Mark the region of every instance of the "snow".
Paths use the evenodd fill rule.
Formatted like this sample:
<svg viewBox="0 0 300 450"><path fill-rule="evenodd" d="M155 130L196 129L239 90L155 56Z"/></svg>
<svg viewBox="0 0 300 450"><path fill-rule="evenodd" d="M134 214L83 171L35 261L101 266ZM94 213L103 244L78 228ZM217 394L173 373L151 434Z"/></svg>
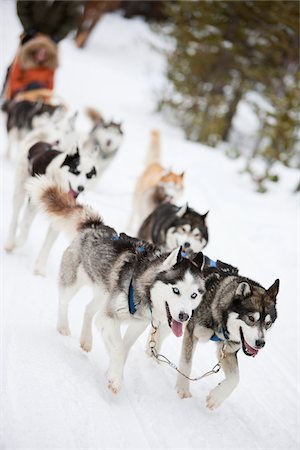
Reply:
<svg viewBox="0 0 300 450"><path fill-rule="evenodd" d="M99 182L95 191L85 194L83 200L101 212L106 223L124 231L129 216L134 182L142 169L150 131L154 126L162 131L163 163L179 171L186 170L186 191L182 201L189 200L190 205L203 213L208 210L210 239L206 252L211 258L218 258L238 266L242 273L269 287L277 277L281 281L278 303L278 319L269 336L266 346L255 359L239 354L241 377L239 386L222 406L213 413L205 408L205 395L223 378L220 373L192 385L192 399L180 400L175 391L176 373L170 368L149 359L144 352L147 333L141 336L129 355L122 390L116 397L107 390L105 376L108 361L101 337L96 335L92 352L86 355L80 348L78 341L84 308L91 294L88 288L79 293L71 306L71 338L62 337L55 330L57 302L57 279L59 260L68 240L61 236L50 255L47 278L33 276L33 264L46 230L47 220L40 215L35 221L27 244L10 255L1 252L1 421L0 448L4 450L33 449L197 449L299 449L299 280L299 200L292 192L296 184L297 172L280 169L282 182L263 195L255 193L247 176L239 174L240 162L227 159L221 151L185 141L180 130L169 125L155 111L156 94L163 84L164 59L152 47L164 45L140 18L128 21L117 14L109 14L99 23L85 50L78 50L69 38L61 44L61 67L57 75L57 91L74 110L95 105L106 117L124 121L125 141L116 159ZM0 8L1 75L14 55L21 28L15 13L15 2L2 0ZM1 237L2 245L7 232L10 215L15 160L6 161L1 152ZM198 345L192 374L198 375L211 368L216 362L214 344ZM181 340L171 335L164 344L163 351L173 362L178 362ZM3 125L0 133L1 149L5 147L6 137ZM80 124L86 126L83 115Z"/></svg>

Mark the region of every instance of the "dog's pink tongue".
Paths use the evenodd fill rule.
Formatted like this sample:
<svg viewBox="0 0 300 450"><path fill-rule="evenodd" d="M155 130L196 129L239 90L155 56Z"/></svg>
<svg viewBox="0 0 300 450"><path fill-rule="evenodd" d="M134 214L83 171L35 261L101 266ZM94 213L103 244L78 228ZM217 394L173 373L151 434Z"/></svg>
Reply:
<svg viewBox="0 0 300 450"><path fill-rule="evenodd" d="M78 194L71 188L68 192L68 196L75 198L76 198Z"/></svg>
<svg viewBox="0 0 300 450"><path fill-rule="evenodd" d="M183 333L182 328L182 323L180 322L178 322L173 319L172 318L171 328L176 337L181 337Z"/></svg>
<svg viewBox="0 0 300 450"><path fill-rule="evenodd" d="M257 355L258 351L258 350L253 348L245 341L244 341L247 352L251 355L249 356L255 357Z"/></svg>

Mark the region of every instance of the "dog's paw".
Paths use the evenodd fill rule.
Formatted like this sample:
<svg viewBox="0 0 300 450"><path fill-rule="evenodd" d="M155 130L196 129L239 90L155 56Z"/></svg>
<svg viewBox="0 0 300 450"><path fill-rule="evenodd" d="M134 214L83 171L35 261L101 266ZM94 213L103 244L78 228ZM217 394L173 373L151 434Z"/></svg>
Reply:
<svg viewBox="0 0 300 450"><path fill-rule="evenodd" d="M188 389L177 387L177 393L178 395L181 399L190 398L192 397L192 395Z"/></svg>
<svg viewBox="0 0 300 450"><path fill-rule="evenodd" d="M86 352L90 352L92 348L92 343L87 341L81 341L80 344L81 348Z"/></svg>
<svg viewBox="0 0 300 450"><path fill-rule="evenodd" d="M57 331L64 336L70 336L71 334L70 330L68 326L57 326Z"/></svg>
<svg viewBox="0 0 300 450"><path fill-rule="evenodd" d="M217 408L222 404L226 397L226 396L223 395L223 391L221 387L219 386L218 386L211 391L210 392L206 398L206 407L211 410L213 410Z"/></svg>
<svg viewBox="0 0 300 450"><path fill-rule="evenodd" d="M15 247L15 243L11 241L7 241L4 246L4 250L8 253L12 252L13 251Z"/></svg>
<svg viewBox="0 0 300 450"><path fill-rule="evenodd" d="M117 380L112 379L108 379L108 389L110 389L113 394L118 394L121 388L121 382Z"/></svg>
<svg viewBox="0 0 300 450"><path fill-rule="evenodd" d="M33 272L34 272L35 275L39 276L46 277L46 271L44 269L37 267L35 267Z"/></svg>

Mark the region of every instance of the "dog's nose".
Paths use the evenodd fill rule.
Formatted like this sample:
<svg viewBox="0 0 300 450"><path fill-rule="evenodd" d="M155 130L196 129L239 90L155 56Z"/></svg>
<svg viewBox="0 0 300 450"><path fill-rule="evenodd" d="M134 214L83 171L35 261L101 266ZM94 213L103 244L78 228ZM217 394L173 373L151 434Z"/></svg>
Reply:
<svg viewBox="0 0 300 450"><path fill-rule="evenodd" d="M77 189L79 193L80 192L84 191L84 186L79 185Z"/></svg>
<svg viewBox="0 0 300 450"><path fill-rule="evenodd" d="M111 139L107 140L107 146L110 146L111 144L111 140L109 140Z"/></svg>
<svg viewBox="0 0 300 450"><path fill-rule="evenodd" d="M179 314L179 316L178 316L180 321L183 322L187 321L189 319L189 315L188 314L181 311Z"/></svg>
<svg viewBox="0 0 300 450"><path fill-rule="evenodd" d="M184 245L185 248L189 248L190 247L190 243L189 242L185 242Z"/></svg>
<svg viewBox="0 0 300 450"><path fill-rule="evenodd" d="M256 347L259 348L259 349L264 347L265 343L266 342L262 339L257 339L255 342Z"/></svg>

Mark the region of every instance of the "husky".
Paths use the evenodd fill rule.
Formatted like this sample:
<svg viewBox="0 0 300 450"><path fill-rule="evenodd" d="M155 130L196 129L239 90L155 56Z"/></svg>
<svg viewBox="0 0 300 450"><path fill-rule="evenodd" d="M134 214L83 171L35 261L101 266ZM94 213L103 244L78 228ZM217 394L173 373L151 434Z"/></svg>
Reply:
<svg viewBox="0 0 300 450"><path fill-rule="evenodd" d="M116 122L104 120L101 114L93 108L87 108L86 112L88 116L94 124L89 134L83 143L83 150L91 152L96 152L98 159L98 171L103 173L114 159L123 141L123 133L122 124Z"/></svg>
<svg viewBox="0 0 300 450"><path fill-rule="evenodd" d="M49 217L55 227L75 236L72 242L63 254L59 278L59 307L57 329L62 335L70 335L68 316L68 304L77 291L85 284L93 289L93 300L87 305L84 316L80 342L82 349L88 352L92 349L92 318L97 314L96 324L101 331L110 359L108 374L108 387L113 393L117 393L121 387L124 365L130 348L149 323L168 325L177 337L182 335L184 326L192 316L193 311L199 304L203 294L204 282L198 267L191 261L181 257L181 249L176 249L171 252L162 254L158 248L149 243L132 238L124 234L118 235L114 229L104 224L100 216L87 207L77 204L75 199L67 195L45 177L30 182L28 188L33 203L41 207ZM123 339L120 332L121 323L129 323L128 328Z"/></svg>
<svg viewBox="0 0 300 450"><path fill-rule="evenodd" d="M157 207L145 220L141 226L137 234L138 237L153 243L166 251L170 251L179 246L183 246L183 250L188 256L194 253L198 253L208 244L208 229L206 223L207 211L203 216L187 206L188 204L179 207L171 203L166 203Z"/></svg>
<svg viewBox="0 0 300 450"><path fill-rule="evenodd" d="M237 269L232 270L228 264L220 270L216 264L209 268L201 256L200 263L205 280L205 292L201 302L194 312L185 329L179 367L182 372L189 376L191 372L192 358L198 341L205 342L212 340L216 342L218 355L221 367L225 374L225 379L216 386L209 394L206 399L206 406L212 410L220 406L238 385L239 375L237 353L241 348L246 356L255 357L265 345L267 333L272 327L277 318L276 299L279 289L279 282L278 278L268 289L263 288L260 284L250 279L237 274ZM189 380L179 373L177 381L177 393L182 398L192 397L189 388ZM197 257L193 260L197 262Z"/></svg>
<svg viewBox="0 0 300 450"><path fill-rule="evenodd" d="M8 236L5 245L5 251L10 252L16 247L24 244L28 236L31 224L36 214L36 208L34 208L31 201L26 197L25 184L29 179L38 175L45 174L49 177L65 192L71 196L76 197L88 187L89 188L94 184L97 176L96 161L91 155L79 152L78 147L72 149L64 152L58 147L56 142L52 144L44 142L38 142L31 146L18 162L15 175L15 181L13 199L13 210L9 228ZM47 235L36 262L34 270L36 274L45 275L45 269L49 252L58 235L58 233L50 226L48 230ZM22 207L26 200L26 206L24 214L21 220L19 218ZM20 228L18 239L17 234L18 224Z"/></svg>
<svg viewBox="0 0 300 450"><path fill-rule="evenodd" d="M160 132L157 130L151 130L150 143L146 159L146 166L143 172L138 179L134 190L131 216L128 225L128 229L133 229L138 221L138 229L143 221L161 204L171 202L175 203L182 194L184 189L184 172L177 174L170 170L166 170L160 163L161 155Z"/></svg>
<svg viewBox="0 0 300 450"><path fill-rule="evenodd" d="M20 143L31 130L42 127L44 125L48 124L52 116L63 109L61 105L51 105L40 102L24 101L18 101L12 100L4 102L1 108L7 115L6 124L8 138L5 156L9 158L14 141L19 146ZM61 116L57 114L54 117L54 123L56 118Z"/></svg>

